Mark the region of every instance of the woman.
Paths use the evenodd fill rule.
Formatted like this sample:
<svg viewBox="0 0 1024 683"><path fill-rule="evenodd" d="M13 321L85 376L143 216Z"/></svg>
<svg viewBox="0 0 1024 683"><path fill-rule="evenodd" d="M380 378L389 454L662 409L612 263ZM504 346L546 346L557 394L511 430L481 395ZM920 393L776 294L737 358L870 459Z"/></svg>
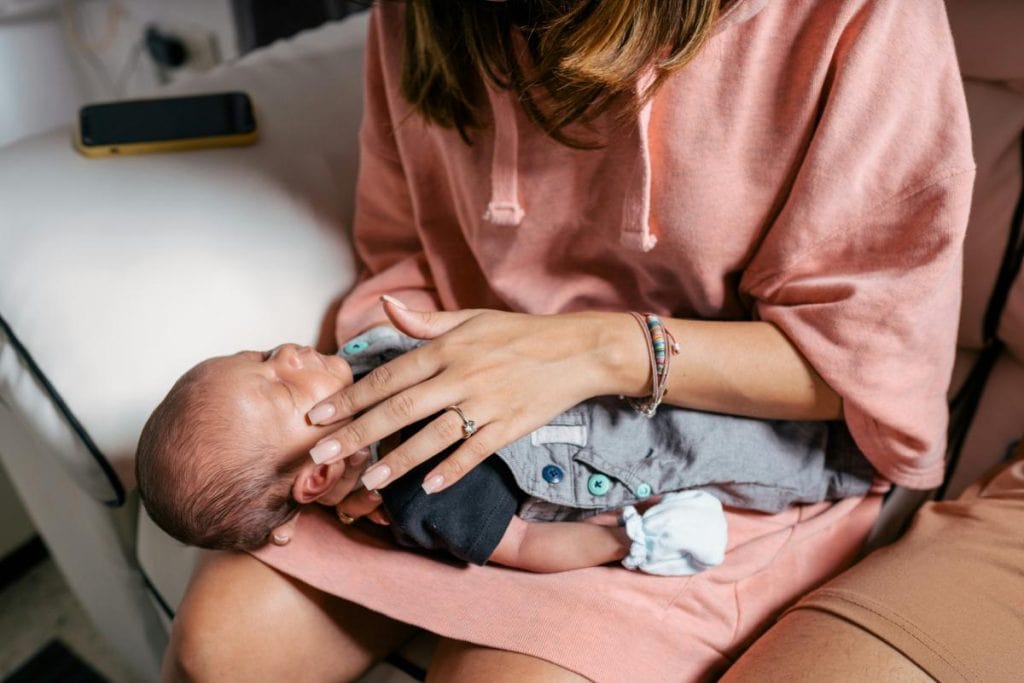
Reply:
<svg viewBox="0 0 1024 683"><path fill-rule="evenodd" d="M841 419L885 480L913 487L931 487L941 478L946 386L951 368L959 291L960 247L974 173L962 91L942 2L733 0L511 1L414 1L378 5L370 29L355 242L366 269L339 312L338 340L385 321L433 342L318 405L309 418L325 424L366 411L316 448L341 456L453 404L479 427L423 481L430 491L449 486L483 457L587 397L612 394L644 397L653 387L645 340L628 310L657 312L682 346L672 362L665 401L692 408L771 419ZM464 569L408 554L316 515L302 517L291 544L258 553L273 570L246 556L213 556L198 570L175 624L168 671L197 676L351 678L407 636L413 623L445 637L430 672L440 680L568 680L696 680L721 670L787 603L849 564L878 513L879 495L765 515L729 512L730 552L723 566L695 577L656 580L605 567L539 578L492 567ZM377 489L467 434L462 416L449 411L362 475L367 489ZM378 500L362 489L338 505L347 518L371 513ZM320 502L336 504L349 490L336 490ZM381 308L381 294L399 301Z"/></svg>

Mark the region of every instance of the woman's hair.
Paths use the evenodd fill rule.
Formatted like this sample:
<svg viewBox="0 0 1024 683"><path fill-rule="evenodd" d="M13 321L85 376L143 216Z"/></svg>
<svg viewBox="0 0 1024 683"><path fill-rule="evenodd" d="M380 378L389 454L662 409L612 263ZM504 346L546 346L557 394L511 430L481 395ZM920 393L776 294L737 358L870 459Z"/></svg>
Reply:
<svg viewBox="0 0 1024 683"><path fill-rule="evenodd" d="M435 124L456 129L468 143L469 130L480 126L476 108L481 99L481 75L498 87L511 90L523 105L529 118L560 143L576 147L592 147L565 131L572 123L586 123L621 101L624 116L644 105L669 74L691 61L709 37L721 0L509 0L501 3L485 0L407 0L401 90L416 111ZM645 91L637 93L639 77L649 69L653 79Z"/></svg>
<svg viewBox="0 0 1024 683"><path fill-rule="evenodd" d="M210 549L249 551L264 545L275 528L293 516L300 506L290 493L294 475L305 458L300 457L278 464L279 453L222 415L206 390L206 379L200 365L182 377L152 414L142 430L135 460L137 481L141 500L152 520L163 530L182 543Z"/></svg>

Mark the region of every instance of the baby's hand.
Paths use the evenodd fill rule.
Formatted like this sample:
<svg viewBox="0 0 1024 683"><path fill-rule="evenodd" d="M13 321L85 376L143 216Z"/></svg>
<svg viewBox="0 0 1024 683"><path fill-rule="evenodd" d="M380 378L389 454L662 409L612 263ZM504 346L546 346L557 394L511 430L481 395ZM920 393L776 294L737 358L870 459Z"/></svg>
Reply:
<svg viewBox="0 0 1024 683"><path fill-rule="evenodd" d="M345 499L359 483L359 480L369 461L369 449L363 449L338 463L344 467L344 471L332 488L320 495L315 501L323 505L335 507Z"/></svg>
<svg viewBox="0 0 1024 683"><path fill-rule="evenodd" d="M382 499L379 493L361 488L353 492L359 485L359 481L369 461L369 449L362 449L342 461L345 470L332 488L317 499L317 503L334 508L339 520L345 524L352 524L355 520L365 516L376 524L389 525L390 521L384 511L379 507Z"/></svg>
<svg viewBox="0 0 1024 683"><path fill-rule="evenodd" d="M381 495L377 491L361 488L351 493L335 507L340 521L346 524L351 524L357 519L364 516L377 524L390 525L390 520L383 508L379 507L382 501ZM400 434L394 434L381 440L378 447L378 451L381 456L385 455L393 449L400 441ZM365 461L360 466L360 471L365 468Z"/></svg>

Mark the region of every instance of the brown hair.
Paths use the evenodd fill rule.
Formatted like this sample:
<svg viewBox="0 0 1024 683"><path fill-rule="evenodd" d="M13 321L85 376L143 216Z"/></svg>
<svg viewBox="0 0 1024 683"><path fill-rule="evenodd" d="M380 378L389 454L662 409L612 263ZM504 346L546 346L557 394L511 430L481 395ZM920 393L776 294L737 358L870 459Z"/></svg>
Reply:
<svg viewBox="0 0 1024 683"><path fill-rule="evenodd" d="M642 106L671 73L691 61L710 36L721 0L509 0L505 3L482 0L406 0L405 36L401 80L401 93L428 121L457 130L468 143L468 130L480 126L476 108L480 98L481 75L498 87L514 91L530 119L554 139L574 147L591 147L565 131L572 123L587 123L625 96L633 107L623 106L624 115ZM638 76L651 67L654 79L644 92L636 94Z"/></svg>
<svg viewBox="0 0 1024 683"><path fill-rule="evenodd" d="M251 550L264 545L273 529L291 518L298 511L298 502L291 496L292 476L305 458L300 458L274 466L278 459L272 448L240 433L246 431L224 418L211 402L201 365L187 372L174 386L148 419L140 437L135 462L140 498L153 521L172 537L186 544L212 549Z"/></svg>

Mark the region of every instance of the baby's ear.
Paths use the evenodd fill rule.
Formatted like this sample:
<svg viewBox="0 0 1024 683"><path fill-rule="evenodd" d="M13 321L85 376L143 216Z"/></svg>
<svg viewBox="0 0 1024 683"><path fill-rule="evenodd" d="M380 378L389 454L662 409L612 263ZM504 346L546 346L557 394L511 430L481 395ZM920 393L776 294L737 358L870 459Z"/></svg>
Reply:
<svg viewBox="0 0 1024 683"><path fill-rule="evenodd" d="M332 469L331 465L323 464L319 465L310 461L299 469L292 487L292 494L296 501L302 504L314 503L318 497L330 489L333 485Z"/></svg>

